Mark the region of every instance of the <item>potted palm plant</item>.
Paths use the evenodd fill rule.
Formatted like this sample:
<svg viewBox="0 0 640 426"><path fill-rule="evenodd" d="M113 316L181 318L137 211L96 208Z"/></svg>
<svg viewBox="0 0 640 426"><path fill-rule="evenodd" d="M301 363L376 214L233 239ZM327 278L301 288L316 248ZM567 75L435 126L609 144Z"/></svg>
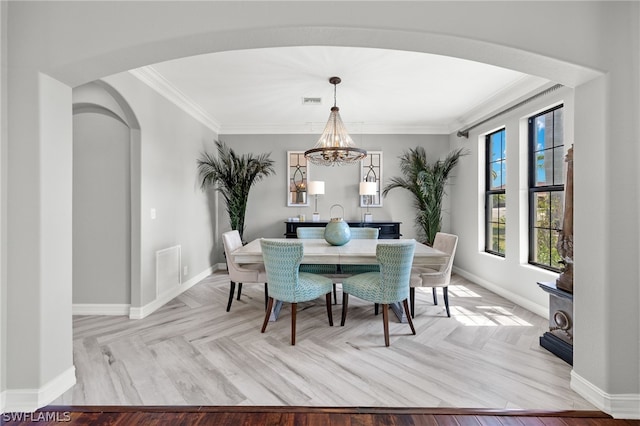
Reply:
<svg viewBox="0 0 640 426"><path fill-rule="evenodd" d="M445 193L445 187L451 172L459 162L460 157L469 153L461 148L449 153L444 159L429 164L425 149L419 146L406 152L400 157L400 166L403 177L392 177L389 184L385 186L382 195L386 196L393 188L402 188L412 193L414 197L414 205L416 209L416 222L419 232L419 238L424 239L425 244L432 245L436 234L441 229L442 221L442 200Z"/></svg>
<svg viewBox="0 0 640 426"><path fill-rule="evenodd" d="M222 194L226 204L226 209L229 216L231 230L238 230L242 239L244 230L246 208L250 189L257 182L275 173L274 162L270 157L270 153L257 155L249 154L239 155L222 142L216 140L217 156L205 151L197 162L202 190L213 187Z"/></svg>

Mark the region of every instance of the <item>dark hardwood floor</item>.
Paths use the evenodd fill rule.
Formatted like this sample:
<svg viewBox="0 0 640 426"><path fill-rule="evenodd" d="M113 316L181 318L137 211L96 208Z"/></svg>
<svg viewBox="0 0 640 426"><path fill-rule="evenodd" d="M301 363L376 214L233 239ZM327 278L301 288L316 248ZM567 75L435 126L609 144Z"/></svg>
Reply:
<svg viewBox="0 0 640 426"><path fill-rule="evenodd" d="M53 425L66 424L100 426L108 425L127 426L171 425L296 425L318 426L337 425L344 426L359 425L383 426L406 425L462 426L472 425L483 426L489 425L560 426L640 426L640 420L613 419L604 413L597 411L558 411L466 409L438 408L388 408L348 407L332 408L328 407L224 406L191 407L185 406L167 407L95 406L48 406L34 413L5 413L0 416L4 425Z"/></svg>

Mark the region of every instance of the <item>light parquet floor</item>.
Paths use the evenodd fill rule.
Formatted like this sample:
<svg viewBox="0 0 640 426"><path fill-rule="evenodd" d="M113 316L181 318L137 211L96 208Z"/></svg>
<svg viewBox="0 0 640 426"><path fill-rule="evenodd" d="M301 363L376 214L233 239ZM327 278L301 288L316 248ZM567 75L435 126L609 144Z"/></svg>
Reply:
<svg viewBox="0 0 640 426"><path fill-rule="evenodd" d="M341 298L333 308L334 326L328 326L324 300L299 304L296 346L290 346L290 311L286 303L278 321L269 324L265 333L260 333L264 310L263 284L245 284L241 301L234 300L230 313L225 311L229 285L226 273L217 271L145 319L131 320L126 317L92 316L74 316L74 361L78 384L51 404L58 405L228 405L350 407L439 407L540 410L595 410L593 406L569 388L571 366L539 346L538 339L547 328L546 320L454 274L449 291L452 317L446 318L440 292L440 305L434 306L430 288L416 289L416 335L412 336L408 325L399 323L391 314L391 347L384 347L382 317L373 315L373 305L352 297L346 325L340 328Z"/></svg>

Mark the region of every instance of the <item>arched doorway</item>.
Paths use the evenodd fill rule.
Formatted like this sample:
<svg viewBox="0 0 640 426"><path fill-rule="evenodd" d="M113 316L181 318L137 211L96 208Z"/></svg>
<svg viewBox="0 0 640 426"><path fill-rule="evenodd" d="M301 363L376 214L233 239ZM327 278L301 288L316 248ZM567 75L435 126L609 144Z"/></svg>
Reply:
<svg viewBox="0 0 640 426"><path fill-rule="evenodd" d="M82 314L102 315L115 314L129 315L129 308L134 297L132 283L139 283L133 272L139 270L139 257L134 254L139 252L139 229L132 213L138 210L132 207L140 204L139 191L131 185L141 166L132 162L132 152L139 144L139 126L136 118L128 104L113 88L103 82L93 82L75 88L73 93L73 302L75 315Z"/></svg>

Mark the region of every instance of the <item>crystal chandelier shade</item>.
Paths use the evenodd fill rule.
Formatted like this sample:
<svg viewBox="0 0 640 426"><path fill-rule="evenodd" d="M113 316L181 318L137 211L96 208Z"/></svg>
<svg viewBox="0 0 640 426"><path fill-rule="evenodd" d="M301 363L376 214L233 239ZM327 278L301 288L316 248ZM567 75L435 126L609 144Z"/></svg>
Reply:
<svg viewBox="0 0 640 426"><path fill-rule="evenodd" d="M336 85L342 81L337 77L333 77L329 80L334 86L334 105L331 109L330 116L322 134L315 146L311 149L306 151L304 155L310 161L315 164L329 166L337 165L354 164L366 157L366 151L356 147L352 139L349 135L339 113L339 109L336 105Z"/></svg>

